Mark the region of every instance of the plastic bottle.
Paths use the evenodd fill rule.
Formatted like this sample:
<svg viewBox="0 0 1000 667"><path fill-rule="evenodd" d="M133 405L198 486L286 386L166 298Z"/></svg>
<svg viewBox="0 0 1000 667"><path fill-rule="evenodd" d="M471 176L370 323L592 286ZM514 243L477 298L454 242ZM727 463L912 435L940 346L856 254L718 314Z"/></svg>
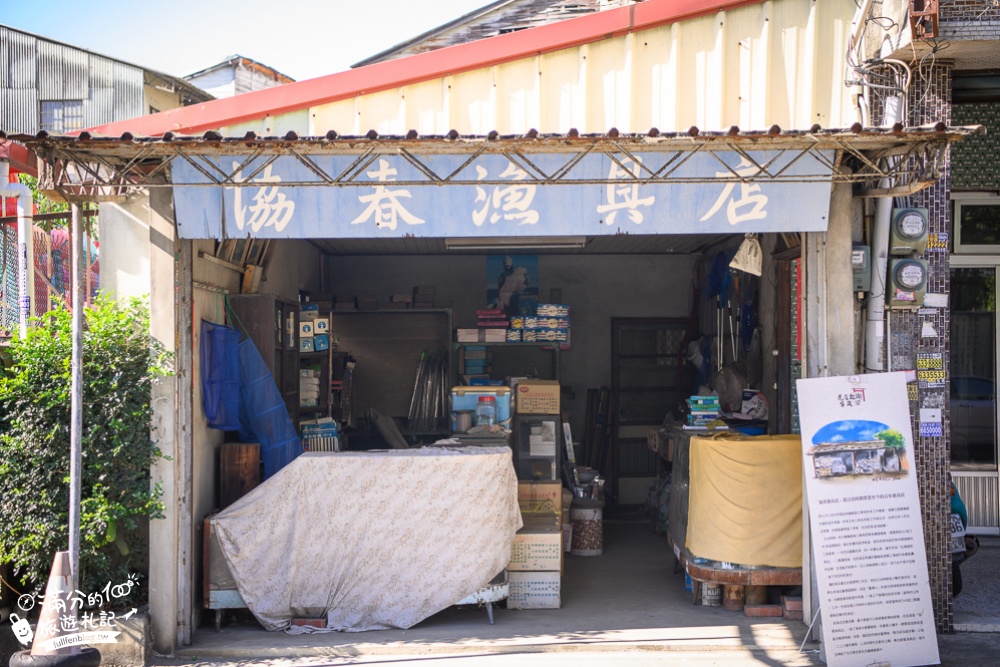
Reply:
<svg viewBox="0 0 1000 667"><path fill-rule="evenodd" d="M475 412L475 424L478 426L492 426L496 424L496 408L495 397L491 396L479 396Z"/></svg>

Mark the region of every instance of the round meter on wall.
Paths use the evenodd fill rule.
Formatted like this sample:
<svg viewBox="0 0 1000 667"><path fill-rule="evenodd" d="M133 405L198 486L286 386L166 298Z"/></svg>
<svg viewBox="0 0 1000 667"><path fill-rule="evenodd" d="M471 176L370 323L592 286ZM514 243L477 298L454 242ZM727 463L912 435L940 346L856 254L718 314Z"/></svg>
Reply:
<svg viewBox="0 0 1000 667"><path fill-rule="evenodd" d="M926 261L917 259L899 259L892 260L889 271L888 292L890 306L922 306L926 292L927 276L928 272Z"/></svg>
<svg viewBox="0 0 1000 667"><path fill-rule="evenodd" d="M923 253L926 248L928 229L928 220L927 209L915 208L893 209L890 239L890 254L898 256L910 256L916 253Z"/></svg>
<svg viewBox="0 0 1000 667"><path fill-rule="evenodd" d="M916 290L924 284L925 280L925 270L919 264L913 263L903 263L897 268L896 275L897 281L902 287L911 291Z"/></svg>

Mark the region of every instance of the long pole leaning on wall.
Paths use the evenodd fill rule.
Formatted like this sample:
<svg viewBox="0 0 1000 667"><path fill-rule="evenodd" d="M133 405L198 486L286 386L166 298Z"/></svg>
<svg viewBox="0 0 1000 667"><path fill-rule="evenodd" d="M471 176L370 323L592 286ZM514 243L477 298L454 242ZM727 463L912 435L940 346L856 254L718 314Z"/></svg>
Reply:
<svg viewBox="0 0 1000 667"><path fill-rule="evenodd" d="M72 297L71 329L72 333L71 374L70 487L69 524L69 548L74 591L79 586L80 520L82 477L82 444L83 354L83 311L84 307L83 256L83 221L80 204L74 203L71 207L71 275Z"/></svg>

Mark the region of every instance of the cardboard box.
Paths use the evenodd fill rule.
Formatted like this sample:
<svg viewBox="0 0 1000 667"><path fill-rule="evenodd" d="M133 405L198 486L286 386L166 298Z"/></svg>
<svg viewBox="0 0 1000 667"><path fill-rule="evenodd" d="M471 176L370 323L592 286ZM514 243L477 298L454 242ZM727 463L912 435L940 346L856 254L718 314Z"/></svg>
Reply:
<svg viewBox="0 0 1000 667"><path fill-rule="evenodd" d="M299 328L299 334L301 338L313 336L315 332L314 329L314 321L300 321Z"/></svg>
<svg viewBox="0 0 1000 667"><path fill-rule="evenodd" d="M516 396L515 411L520 414L551 414L556 415L560 414L560 385L558 381L552 380L525 380L518 383L516 390Z"/></svg>
<svg viewBox="0 0 1000 667"><path fill-rule="evenodd" d="M314 320L314 330L316 334L326 334L330 332L330 319L327 317L322 317Z"/></svg>
<svg viewBox="0 0 1000 667"><path fill-rule="evenodd" d="M548 526L524 528L517 532L512 549L511 559L508 567L508 571L560 572L563 554L562 543L563 538L561 526L554 524Z"/></svg>
<svg viewBox="0 0 1000 667"><path fill-rule="evenodd" d="M314 340L312 336L308 336L306 337L300 337L299 342L299 348L300 352L310 352L314 351Z"/></svg>
<svg viewBox="0 0 1000 667"><path fill-rule="evenodd" d="M523 524L523 529L546 528L560 525L561 518L561 514L543 512L533 513L522 512L521 516Z"/></svg>
<svg viewBox="0 0 1000 667"><path fill-rule="evenodd" d="M530 514L543 513L561 516L563 509L563 502L562 485L560 481L520 481L518 485L518 504L523 514Z"/></svg>
<svg viewBox="0 0 1000 667"><path fill-rule="evenodd" d="M561 605L561 575L557 572L524 571L526 572L509 572L509 590L507 605L508 609L558 609Z"/></svg>

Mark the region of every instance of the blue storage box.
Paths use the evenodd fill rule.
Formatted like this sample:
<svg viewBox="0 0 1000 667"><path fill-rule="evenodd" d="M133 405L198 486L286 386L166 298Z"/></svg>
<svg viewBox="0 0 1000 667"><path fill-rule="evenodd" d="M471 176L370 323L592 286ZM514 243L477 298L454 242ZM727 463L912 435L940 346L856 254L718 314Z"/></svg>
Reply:
<svg viewBox="0 0 1000 667"><path fill-rule="evenodd" d="M496 397L497 423L506 428L510 428L511 412L511 389L506 386L491 386L487 387L481 386L459 386L452 388L451 397L451 406L452 412L468 410L475 410L479 397L486 395Z"/></svg>
<svg viewBox="0 0 1000 667"><path fill-rule="evenodd" d="M330 349L330 338L329 334L319 334L314 336L314 349L317 351L324 351Z"/></svg>

